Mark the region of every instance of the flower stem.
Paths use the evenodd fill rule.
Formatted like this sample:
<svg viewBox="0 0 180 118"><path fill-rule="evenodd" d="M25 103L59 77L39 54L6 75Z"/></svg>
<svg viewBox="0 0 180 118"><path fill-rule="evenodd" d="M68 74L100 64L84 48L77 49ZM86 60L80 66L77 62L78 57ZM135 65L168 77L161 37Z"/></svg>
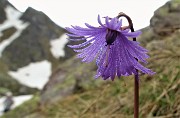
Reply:
<svg viewBox="0 0 180 118"><path fill-rule="evenodd" d="M136 74L134 80L134 118L138 118L139 116L139 76L140 75ZM137 71L137 70L136 69L136 71Z"/></svg>
<svg viewBox="0 0 180 118"><path fill-rule="evenodd" d="M134 118L139 118L139 78L138 71L136 68L136 72L138 72L133 76L135 77L134 80ZM133 32L134 32L133 24L131 18L129 16L122 12L120 12L117 17L117 18L124 17L128 20L129 26L126 26L126 28L130 28L132 33ZM136 38L133 38L133 41L136 41ZM136 60L138 61L137 58Z"/></svg>

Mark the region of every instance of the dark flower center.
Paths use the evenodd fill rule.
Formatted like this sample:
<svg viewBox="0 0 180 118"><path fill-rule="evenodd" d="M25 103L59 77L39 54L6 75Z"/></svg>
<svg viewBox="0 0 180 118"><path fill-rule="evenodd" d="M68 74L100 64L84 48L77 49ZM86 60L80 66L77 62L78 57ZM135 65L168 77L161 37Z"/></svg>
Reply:
<svg viewBox="0 0 180 118"><path fill-rule="evenodd" d="M112 45L112 43L116 40L118 33L117 31L109 29L107 29L106 37L106 41L107 45Z"/></svg>

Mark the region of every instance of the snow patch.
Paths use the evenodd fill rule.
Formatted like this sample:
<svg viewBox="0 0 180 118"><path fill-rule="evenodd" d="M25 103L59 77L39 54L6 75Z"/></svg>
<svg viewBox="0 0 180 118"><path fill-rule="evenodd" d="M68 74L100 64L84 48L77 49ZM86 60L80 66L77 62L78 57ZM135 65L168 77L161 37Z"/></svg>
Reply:
<svg viewBox="0 0 180 118"><path fill-rule="evenodd" d="M18 106L25 102L26 101L32 98L34 96L32 95L22 95L20 96L15 96L13 97L14 103L12 107L12 109L13 109ZM3 103L5 99L5 97L1 97L3 98L0 98L0 117L3 113L3 109L4 109Z"/></svg>
<svg viewBox="0 0 180 118"><path fill-rule="evenodd" d="M22 96L17 96L13 97L14 103L12 107L13 108L14 108L20 105L24 102L32 98L34 96L32 95L20 95Z"/></svg>
<svg viewBox="0 0 180 118"><path fill-rule="evenodd" d="M50 41L51 49L50 48L52 55L56 58L57 58L65 56L65 52L64 49L65 45L68 41L67 36L68 35L64 34L62 36L57 39L52 39L54 40Z"/></svg>
<svg viewBox="0 0 180 118"><path fill-rule="evenodd" d="M20 68L16 71L10 71L7 73L21 83L30 87L35 87L40 89L44 88L43 87L47 82L48 81L51 74L51 63L46 60L44 60L44 61L32 63L31 62L28 66Z"/></svg>
<svg viewBox="0 0 180 118"><path fill-rule="evenodd" d="M10 38L6 39L0 43L0 58L2 55L2 53L6 47L12 43L19 35L20 37L21 32L30 24L28 23L22 23L24 22L19 19L21 17L22 13L21 13L12 7L11 6L7 6L5 9L6 14L7 18L7 20L2 24L0 24L0 36L4 35L2 33L3 29L4 30L11 27L15 27L17 30Z"/></svg>

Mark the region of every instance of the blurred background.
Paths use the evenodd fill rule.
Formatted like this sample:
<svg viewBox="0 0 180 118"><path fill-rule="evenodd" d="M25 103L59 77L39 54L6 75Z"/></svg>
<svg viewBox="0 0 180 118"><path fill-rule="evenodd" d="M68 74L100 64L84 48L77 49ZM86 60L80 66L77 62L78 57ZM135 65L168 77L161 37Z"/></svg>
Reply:
<svg viewBox="0 0 180 118"><path fill-rule="evenodd" d="M106 16L115 17L119 12L123 12L129 15L132 19L134 24L134 28L143 32L137 39L141 45L149 50L150 57L146 66L156 72L154 76L140 75L140 118L180 118L180 26L180 0L154 0L148 1L138 0L134 1L128 0L116 0L112 1L104 0L93 0L89 1L85 0L78 0L74 1L68 0L18 0L0 0L0 90L0 117L5 118L95 118L133 118L133 76L123 77L114 81L98 79L94 81L94 77L97 68L95 63L85 64L75 57L75 53L66 45L70 44L76 44L80 42L71 42L67 40L65 27L69 27L73 25L85 26L85 22L98 27L97 18L98 14L102 17ZM10 111L4 113L4 101L10 97L13 101ZM128 22L123 19L124 26Z"/></svg>

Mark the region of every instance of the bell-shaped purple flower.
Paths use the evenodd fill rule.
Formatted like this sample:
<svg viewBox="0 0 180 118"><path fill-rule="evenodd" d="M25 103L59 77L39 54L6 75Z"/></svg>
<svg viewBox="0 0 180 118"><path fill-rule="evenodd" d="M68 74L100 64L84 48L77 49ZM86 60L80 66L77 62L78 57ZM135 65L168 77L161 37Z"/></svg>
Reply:
<svg viewBox="0 0 180 118"><path fill-rule="evenodd" d="M150 74L150 75L154 74L154 72L147 68L141 65L138 61L140 61L147 64L146 60L148 57L147 53L149 51L140 46L138 42L129 40L128 39L127 37L135 38L142 33L141 32L141 31L130 32L130 29L128 29L122 30L122 20L119 20L117 17L113 18L105 17L105 23L103 24L100 19L100 16L98 16L98 22L100 25L99 27L95 27L90 25L86 23L84 24L88 27L87 28L83 28L78 26L72 26L72 28L65 28L72 34L66 34L71 38L69 39L75 41L84 40L85 42L78 45L70 45L68 46L74 49L74 51L75 51L79 53L77 56L82 59L83 62L92 62L95 58L98 68L97 73L95 77L96 78L100 77L100 75L103 79L107 79L110 78L114 81L115 76L126 76L134 74L137 74L137 70L141 71L143 73Z"/></svg>

